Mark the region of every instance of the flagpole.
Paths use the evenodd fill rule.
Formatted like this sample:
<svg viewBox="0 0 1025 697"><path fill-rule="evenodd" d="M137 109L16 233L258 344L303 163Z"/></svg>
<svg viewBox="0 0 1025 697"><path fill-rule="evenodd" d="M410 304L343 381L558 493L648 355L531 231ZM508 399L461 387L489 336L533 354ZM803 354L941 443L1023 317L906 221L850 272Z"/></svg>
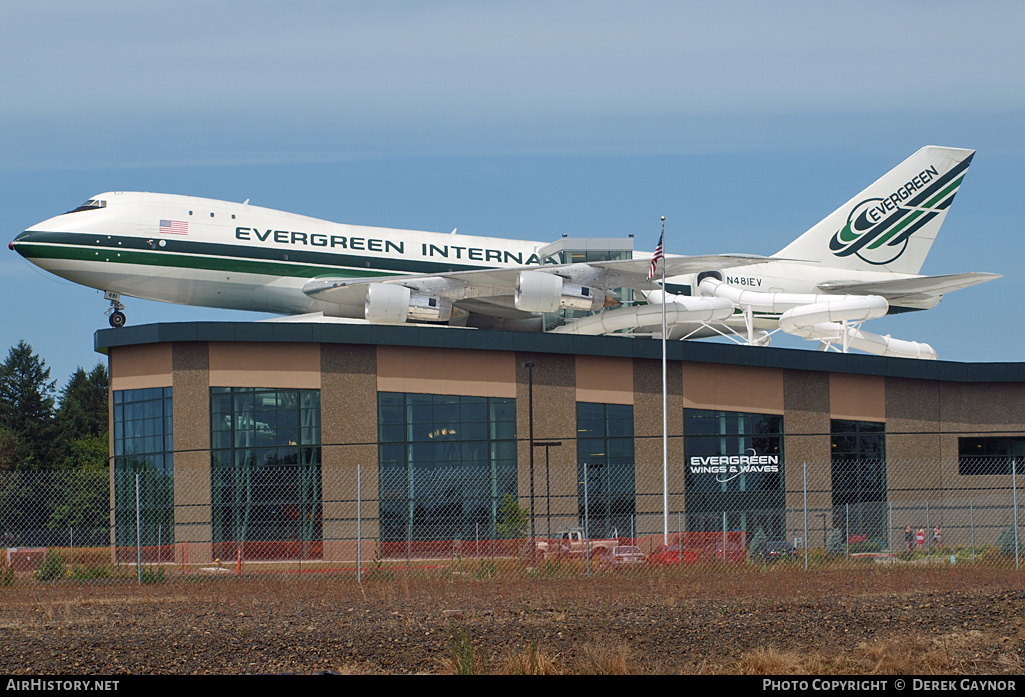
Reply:
<svg viewBox="0 0 1025 697"><path fill-rule="evenodd" d="M662 367L663 407L663 528L664 544L668 546L668 441L667 426L668 422L667 409L667 332L666 309L667 296L666 283L666 260L664 254L664 240L665 216L661 216L662 231L660 239L663 251L662 266Z"/></svg>

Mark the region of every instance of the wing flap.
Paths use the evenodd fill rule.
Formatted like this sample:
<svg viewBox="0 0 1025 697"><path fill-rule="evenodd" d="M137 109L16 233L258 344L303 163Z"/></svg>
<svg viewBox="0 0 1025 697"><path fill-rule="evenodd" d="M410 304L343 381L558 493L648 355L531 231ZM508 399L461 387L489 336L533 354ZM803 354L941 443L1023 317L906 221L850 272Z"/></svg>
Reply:
<svg viewBox="0 0 1025 697"><path fill-rule="evenodd" d="M512 295L518 275L525 271L557 274L572 282L586 283L605 289L625 287L652 288L653 284L646 278L652 262L644 259L631 259L556 265L512 267L447 272L438 274L417 274L351 278L323 276L312 279L304 285L303 292L314 298L344 305L353 305L363 302L366 286L375 283L400 284L425 293L437 293L444 296L446 287L474 288L473 297L480 299ZM666 275L670 276L763 263L772 260L766 257L738 254L666 257Z"/></svg>
<svg viewBox="0 0 1025 697"><path fill-rule="evenodd" d="M998 274L978 272L915 277L863 282L836 281L819 284L818 288L824 292L832 294L873 295L882 296L892 303L912 306L925 305L932 307L944 294L972 286L1002 277Z"/></svg>

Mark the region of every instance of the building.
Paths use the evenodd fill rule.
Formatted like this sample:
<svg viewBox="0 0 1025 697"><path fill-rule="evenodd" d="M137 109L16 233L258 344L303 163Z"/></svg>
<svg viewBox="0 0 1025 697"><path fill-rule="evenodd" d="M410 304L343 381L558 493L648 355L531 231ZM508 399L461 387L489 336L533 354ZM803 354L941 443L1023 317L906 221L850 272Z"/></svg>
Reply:
<svg viewBox="0 0 1025 697"><path fill-rule="evenodd" d="M194 562L224 555L239 539L272 543L265 555L352 559L357 536L374 542L372 555L408 554L411 540L449 550L510 534L501 528L509 494L522 509L533 510L532 532L541 535L587 522L592 536L640 537L674 531L720 531L810 540L813 546L834 527L891 546L903 545L904 525L943 524L947 543L992 542L1010 514L1012 463L1025 457L1025 364L956 363L696 342L673 342L668 345L667 391L668 469L663 473L661 342L613 336L590 337L411 326L263 322L154 324L96 332L96 350L109 356L112 481L118 545L135 539L133 474L140 471L144 544L187 543Z"/></svg>

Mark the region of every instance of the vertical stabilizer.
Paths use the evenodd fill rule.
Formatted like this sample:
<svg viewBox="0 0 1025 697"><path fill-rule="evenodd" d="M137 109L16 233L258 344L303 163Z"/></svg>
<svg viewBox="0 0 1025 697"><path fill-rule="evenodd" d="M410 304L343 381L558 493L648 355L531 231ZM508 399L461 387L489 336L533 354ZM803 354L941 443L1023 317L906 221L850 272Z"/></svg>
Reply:
<svg viewBox="0 0 1025 697"><path fill-rule="evenodd" d="M774 256L816 261L830 267L918 274L973 157L973 150L925 146L842 206Z"/></svg>

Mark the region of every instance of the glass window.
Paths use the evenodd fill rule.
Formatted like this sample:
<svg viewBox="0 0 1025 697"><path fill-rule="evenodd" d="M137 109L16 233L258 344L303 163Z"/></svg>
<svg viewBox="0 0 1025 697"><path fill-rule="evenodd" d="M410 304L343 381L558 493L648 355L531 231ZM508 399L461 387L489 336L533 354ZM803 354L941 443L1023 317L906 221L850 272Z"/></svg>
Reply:
<svg viewBox="0 0 1025 697"><path fill-rule="evenodd" d="M506 494L516 496L516 412L514 399L380 392L378 396L379 443L379 473L381 537L384 542L417 541L420 547L428 541L491 539L496 538L502 500ZM385 554L401 553L385 545Z"/></svg>
<svg viewBox="0 0 1025 697"><path fill-rule="evenodd" d="M784 466L782 454L783 420L780 415L688 409L684 413L684 427L687 493L770 492L781 491L783 484Z"/></svg>
<svg viewBox="0 0 1025 697"><path fill-rule="evenodd" d="M140 544L147 546L173 543L173 411L172 388L166 387L114 391L114 440L115 537L119 546L136 545L136 490L138 486Z"/></svg>
<svg viewBox="0 0 1025 697"><path fill-rule="evenodd" d="M320 391L316 390L212 387L210 391L211 409L211 468L213 540L217 557L229 556L237 546L244 545L247 558L318 558L322 552Z"/></svg>
<svg viewBox="0 0 1025 697"><path fill-rule="evenodd" d="M959 447L959 474L963 476L976 475L1007 475L1011 473L1011 462L1017 463L1016 472L1022 472L1021 466L1025 458L1025 437L1017 436L990 436L988 437L962 437L958 439Z"/></svg>
<svg viewBox="0 0 1025 697"><path fill-rule="evenodd" d="M693 409L686 409L684 413L685 480L688 531L700 532L746 531L749 538L760 529L773 540L785 537L785 466L782 449L784 429L782 416L769 414Z"/></svg>
<svg viewBox="0 0 1025 697"><path fill-rule="evenodd" d="M886 509L885 423L834 419L831 423L831 445L832 453L831 476L833 515L833 527L847 531L846 538L863 536L867 539L880 539L886 541Z"/></svg>
<svg viewBox="0 0 1025 697"><path fill-rule="evenodd" d="M580 521L582 525L586 522L591 537L608 537L631 536L636 527L635 516L634 443L633 406L597 403L577 403L577 423L578 497Z"/></svg>

